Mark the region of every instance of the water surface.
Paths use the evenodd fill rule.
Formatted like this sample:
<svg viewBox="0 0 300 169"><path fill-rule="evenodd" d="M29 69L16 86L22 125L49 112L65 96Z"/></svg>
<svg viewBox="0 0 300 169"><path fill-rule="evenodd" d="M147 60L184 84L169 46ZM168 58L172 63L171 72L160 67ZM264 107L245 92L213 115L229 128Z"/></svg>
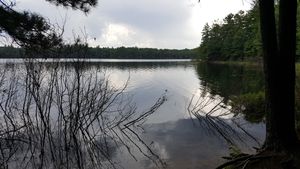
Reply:
<svg viewBox="0 0 300 169"><path fill-rule="evenodd" d="M222 101L225 105L229 103L232 96L236 96L242 94L260 92L263 88L263 81L262 72L259 67L193 63L188 60L89 60L88 62L76 65L87 74L93 70L98 70L107 77L112 85L117 88L121 88L126 85L125 93L131 99L131 103L136 106L137 112L142 112L147 110L162 96L166 96L167 100L155 113L151 115L140 129L140 136L151 149L166 163L168 168L173 169L182 169L186 168L193 169L203 168L207 169L214 168L219 165L224 161L221 157L229 155L230 144L217 134L208 130L205 126L201 125L195 117L189 114L188 109L192 97L197 98L201 96L215 100L202 111L207 112L214 107L216 103ZM118 166L130 169L150 169L158 167L151 160L140 153L138 149L133 147L131 151L135 158L130 155L125 147L119 147L113 153L112 158ZM262 122L258 123L250 123L243 119L242 113L238 122L250 133L257 138L260 143L264 140L264 125ZM252 146L260 146L256 142L249 138L243 133L239 133L243 140L236 142L244 152L254 152ZM53 60L40 60L48 70L53 68ZM22 60L2 60L1 63L22 64ZM75 65L69 60L60 60L64 66L71 68ZM229 119L233 116L227 116L223 119L226 124L234 127L233 122Z"/></svg>
<svg viewBox="0 0 300 169"><path fill-rule="evenodd" d="M142 136L161 158L165 160L169 168L176 169L189 168L193 169L200 168L213 168L225 161L221 157L228 155L230 145L223 139L219 136L211 133L205 128L197 123L197 120L193 120L189 114L187 109L192 97L199 97L199 95L204 93L208 96L218 100L224 100L224 102L228 102L230 96L253 92L261 91L263 87L263 79L260 67L239 66L198 64L189 62L111 62L109 63L93 63L92 65L106 70L110 80L116 85L123 85L129 78L129 84L126 90L129 94L133 96L133 101L140 110L146 109L151 106L159 96L166 93L167 101L146 122ZM128 156L123 155L127 153L124 149L124 153L117 153L115 157L125 168L155 168L155 165L141 155L137 162ZM259 123L253 124L246 121L242 121L244 127L257 138L261 143L264 138L264 123ZM247 152L254 152L251 146L259 146L248 138L241 145L242 149Z"/></svg>

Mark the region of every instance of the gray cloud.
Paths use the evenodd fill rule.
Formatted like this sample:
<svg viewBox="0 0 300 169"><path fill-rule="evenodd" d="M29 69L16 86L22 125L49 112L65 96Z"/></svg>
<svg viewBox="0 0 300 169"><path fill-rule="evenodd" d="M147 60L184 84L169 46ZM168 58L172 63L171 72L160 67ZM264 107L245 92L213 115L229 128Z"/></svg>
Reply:
<svg viewBox="0 0 300 169"><path fill-rule="evenodd" d="M87 16L79 11L68 10L62 7L57 7L42 0L23 0L17 1L18 9L27 9L39 13L48 18L53 23L57 23L61 26L66 15L67 19L65 27L65 39L70 42L73 38L74 34L83 36L85 32L88 36L88 42L93 46L106 46L110 47L125 46L155 47L162 48L193 48L199 45L201 38L201 33L202 27L205 23L224 16L230 12L235 12L242 8L246 9L250 6L242 5L240 0L229 0L225 1L215 0L203 0L200 5L197 0L104 0L100 1L97 7L93 9Z"/></svg>
<svg viewBox="0 0 300 169"><path fill-rule="evenodd" d="M188 20L190 13L189 14L190 7L182 1L176 0L174 3L174 0L165 0L161 1L153 0L147 0L143 1L137 0L132 0L128 3L125 1L119 4L119 0L113 0L108 3L113 3L113 5L107 5L108 7L104 7L103 12L107 18L113 20L111 21L125 23L143 30L146 30L158 32L167 31L174 26L178 26L183 25Z"/></svg>

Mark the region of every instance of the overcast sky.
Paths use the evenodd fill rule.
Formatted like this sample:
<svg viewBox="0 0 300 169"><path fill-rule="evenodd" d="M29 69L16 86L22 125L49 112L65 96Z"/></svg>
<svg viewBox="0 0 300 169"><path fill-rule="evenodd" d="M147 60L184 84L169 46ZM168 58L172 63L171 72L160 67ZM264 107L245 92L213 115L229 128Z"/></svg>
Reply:
<svg viewBox="0 0 300 169"><path fill-rule="evenodd" d="M100 0L96 8L94 8L86 15L80 11L75 11L50 4L44 0L17 0L17 9L26 9L40 14L46 17L53 23L57 23L62 26L66 17L65 31L64 36L67 41L72 41L74 36L82 36L87 35L87 41L91 46L110 47L116 47L125 46L130 47L134 46L141 47L170 48L182 49L185 48L195 48L200 44L201 38L201 32L205 23L211 23L217 19L221 19L230 13L235 13L241 10L246 10L250 8L249 0L201 0L200 4L197 0Z"/></svg>

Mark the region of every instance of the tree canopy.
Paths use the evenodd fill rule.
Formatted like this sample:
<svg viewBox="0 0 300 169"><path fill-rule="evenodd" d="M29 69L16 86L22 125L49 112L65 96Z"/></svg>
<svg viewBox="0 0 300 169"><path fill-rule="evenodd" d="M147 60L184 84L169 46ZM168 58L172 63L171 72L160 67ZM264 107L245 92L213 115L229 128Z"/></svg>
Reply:
<svg viewBox="0 0 300 169"><path fill-rule="evenodd" d="M85 45L77 44L72 45L65 45L55 50L58 51L60 55L46 55L42 54L40 55L35 53L35 54L31 56L26 57L43 58L93 58L100 59L98 58L105 59L194 59L197 55L196 49L180 49L182 50L174 49L165 49L147 48L127 47L109 48L105 47L101 47L92 48ZM12 46L5 46L0 48L0 58L23 58L26 51L22 48L16 48Z"/></svg>
<svg viewBox="0 0 300 169"><path fill-rule="evenodd" d="M15 9L16 3L12 1L8 1L0 0L0 36L8 36L12 38L16 43L23 47L35 47L35 48L39 47L45 49L61 45L62 41L61 34L58 33L55 27L44 18L37 14L31 12L25 11L18 11ZM80 10L86 13L90 11L92 7L97 6L97 0L45 0L58 6L69 7L76 10Z"/></svg>
<svg viewBox="0 0 300 169"><path fill-rule="evenodd" d="M249 11L240 11L235 14L230 14L225 17L222 21L215 21L212 25L206 24L202 31L202 41L199 48L199 58L203 60L211 61L215 61L242 60L262 60L262 45L260 32L259 25L259 7L257 1ZM297 55L299 58L300 52L300 20L298 19L297 28ZM275 12L276 20L278 20L279 6L275 4ZM297 17L300 18L300 12L298 12Z"/></svg>

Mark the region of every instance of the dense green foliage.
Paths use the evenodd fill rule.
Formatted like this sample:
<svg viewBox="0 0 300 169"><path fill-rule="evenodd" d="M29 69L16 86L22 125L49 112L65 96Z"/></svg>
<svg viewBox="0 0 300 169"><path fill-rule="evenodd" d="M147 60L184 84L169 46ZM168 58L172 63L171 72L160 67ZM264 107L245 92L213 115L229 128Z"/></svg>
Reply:
<svg viewBox="0 0 300 169"><path fill-rule="evenodd" d="M42 54L37 54L31 55L31 57L40 58L96 58L117 59L190 59L195 58L196 54L196 50L185 49L181 50L171 49L165 49L143 48L139 48L133 47L127 48L123 47L117 48L89 48L83 45L68 45L70 46L65 46L56 50L55 55L47 54L48 55ZM24 55L24 50L20 48L16 48L9 46L4 47L0 47L0 58L22 58Z"/></svg>
<svg viewBox="0 0 300 169"><path fill-rule="evenodd" d="M24 52L25 51L20 48L16 48L9 46L6 47L0 47L0 58L18 58L22 56Z"/></svg>
<svg viewBox="0 0 300 169"><path fill-rule="evenodd" d="M261 46L259 32L259 21L258 10L256 6L254 6L253 9L247 12L241 11L236 14L230 14L225 17L222 22L215 22L210 26L206 24L202 32L202 42L199 49L200 53L201 59L206 60L243 60L247 57L248 58L255 58L261 55Z"/></svg>
<svg viewBox="0 0 300 169"><path fill-rule="evenodd" d="M262 56L262 49L260 33L259 24L259 14L258 5L254 4L251 10L247 11L241 11L236 14L230 14L226 16L223 20L218 22L216 20L212 25L206 24L204 27L202 33L202 42L199 48L199 59L209 61L220 61L239 60L237 61L246 60L256 60L254 61L261 60ZM300 19L298 19L297 28L297 55L300 56ZM298 18L300 18L300 8L298 11Z"/></svg>
<svg viewBox="0 0 300 169"><path fill-rule="evenodd" d="M121 47L119 48L90 48L88 51L88 56L92 58L106 58L127 59L188 59L195 58L196 54L195 50L183 49L184 50L168 49L162 49L146 48L128 47L130 48Z"/></svg>

